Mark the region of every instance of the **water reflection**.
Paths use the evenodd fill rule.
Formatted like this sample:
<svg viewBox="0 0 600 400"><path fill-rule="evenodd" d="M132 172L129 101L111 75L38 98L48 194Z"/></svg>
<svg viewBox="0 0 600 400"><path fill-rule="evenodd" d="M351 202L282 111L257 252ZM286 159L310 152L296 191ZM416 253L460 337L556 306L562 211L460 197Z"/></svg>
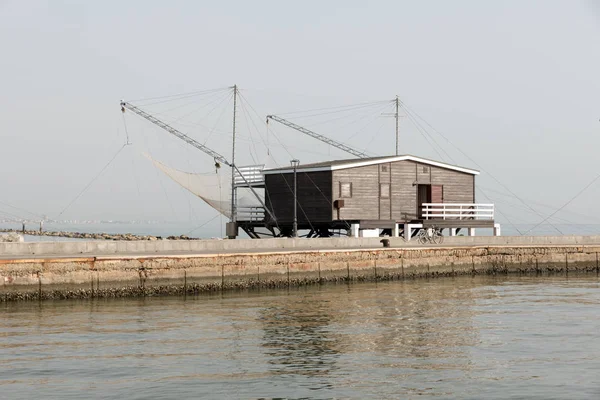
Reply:
<svg viewBox="0 0 600 400"><path fill-rule="evenodd" d="M396 369L416 367L425 370L459 369L464 372L469 369L472 363L469 348L478 342L478 334L473 321L474 314L472 308L475 303L473 287L481 285L470 281L458 283L452 279L445 282L407 282L373 285L366 287L355 286L317 291L282 298L262 308L259 313L259 319L264 333L261 345L265 350L271 370L275 374L313 377L311 388L332 387L336 384L324 378L344 371L348 360L360 360L361 368L374 369L384 368L394 376Z"/></svg>
<svg viewBox="0 0 600 400"><path fill-rule="evenodd" d="M468 354L464 353L463 348L474 344L477 339L477 333L473 327L473 313L471 307L474 303L472 285L457 285L451 279L444 283L417 282L407 282L391 286L389 294L382 298L378 296L374 299L376 312L367 319L362 318L363 323L379 328L375 333L365 334L366 351L375 351L382 354L423 358L467 358Z"/></svg>
<svg viewBox="0 0 600 400"><path fill-rule="evenodd" d="M331 328L333 314L331 305L322 298L307 295L300 298L288 298L275 304L266 306L261 310L259 318L264 333L261 345L265 350L271 370L274 374L291 375L303 375L311 377L326 377L337 369L336 362L339 356L339 342ZM331 383L326 380L320 380L318 387L332 387Z"/></svg>
<svg viewBox="0 0 600 400"><path fill-rule="evenodd" d="M569 391L592 394L598 387L597 373L600 369L600 347L592 345L600 338L600 321L597 317L600 295L598 277L462 278L314 287L281 291L239 293L195 297L13 303L0 305L0 398L175 398L400 398L420 395L447 398L497 398L533 394L543 397L568 397Z"/></svg>

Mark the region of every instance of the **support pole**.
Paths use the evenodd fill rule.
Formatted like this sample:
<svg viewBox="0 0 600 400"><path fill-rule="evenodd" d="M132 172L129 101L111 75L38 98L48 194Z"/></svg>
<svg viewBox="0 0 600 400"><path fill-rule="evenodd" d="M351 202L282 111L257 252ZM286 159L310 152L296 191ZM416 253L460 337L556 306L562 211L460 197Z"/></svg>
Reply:
<svg viewBox="0 0 600 400"><path fill-rule="evenodd" d="M293 167L294 180L293 193L294 200L293 211L293 230L292 235L294 238L298 237L297 211L297 168L299 164L299 160L295 159L290 161Z"/></svg>
<svg viewBox="0 0 600 400"><path fill-rule="evenodd" d="M493 230L494 236L501 236L501 225L495 222Z"/></svg>
<svg viewBox="0 0 600 400"><path fill-rule="evenodd" d="M233 118L232 141L232 156L231 163L232 167L231 184L231 224L233 231L228 232L228 239L234 239L237 235L237 191L235 185L235 174L236 170L235 165L235 158L236 128L236 119L237 97L238 92L237 89L237 85L233 85Z"/></svg>
<svg viewBox="0 0 600 400"><path fill-rule="evenodd" d="M395 154L399 156L399 100L398 96L396 96L395 103L395 108L396 108L395 112L396 132L396 149Z"/></svg>

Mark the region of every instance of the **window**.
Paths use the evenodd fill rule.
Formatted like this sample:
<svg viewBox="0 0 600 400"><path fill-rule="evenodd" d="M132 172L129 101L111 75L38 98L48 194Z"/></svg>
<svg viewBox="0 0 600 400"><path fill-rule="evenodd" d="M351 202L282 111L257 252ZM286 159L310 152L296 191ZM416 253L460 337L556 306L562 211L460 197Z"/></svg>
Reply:
<svg viewBox="0 0 600 400"><path fill-rule="evenodd" d="M343 198L351 198L352 196L352 183L346 183L340 182L340 197Z"/></svg>
<svg viewBox="0 0 600 400"><path fill-rule="evenodd" d="M380 198L385 199L389 198L390 196L390 184L388 183L384 183L380 184Z"/></svg>
<svg viewBox="0 0 600 400"><path fill-rule="evenodd" d="M386 165L382 165L381 168L381 172L388 172L388 166Z"/></svg>
<svg viewBox="0 0 600 400"><path fill-rule="evenodd" d="M423 166L423 173L428 173L429 171L429 167L427 166Z"/></svg>

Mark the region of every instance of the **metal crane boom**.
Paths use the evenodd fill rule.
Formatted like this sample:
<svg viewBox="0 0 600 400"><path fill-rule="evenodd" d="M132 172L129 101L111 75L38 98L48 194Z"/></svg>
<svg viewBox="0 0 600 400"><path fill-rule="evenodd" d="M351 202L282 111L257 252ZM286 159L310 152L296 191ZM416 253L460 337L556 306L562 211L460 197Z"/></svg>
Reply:
<svg viewBox="0 0 600 400"><path fill-rule="evenodd" d="M210 156L214 158L214 160L233 168L233 164L229 162L226 158L215 151L205 146L192 138L149 114L135 106L124 101L120 102L122 113L127 109L144 118L167 131L173 135L183 140L192 146L200 150Z"/></svg>
<svg viewBox="0 0 600 400"><path fill-rule="evenodd" d="M271 217L274 220L276 220L274 215L272 213L266 206L264 202L257 193L252 185L238 168L238 167L231 163L223 156L176 129L149 114L135 106L124 101L120 102L122 113L127 109L135 113L179 138L208 155L214 158L215 161L228 166L237 171L241 179L246 183L253 194L257 199L261 205ZM236 200L234 195L232 198L232 203ZM232 182L232 188L234 188L234 182Z"/></svg>
<svg viewBox="0 0 600 400"><path fill-rule="evenodd" d="M330 145L353 155L360 158L370 158L367 154L358 150L352 148L344 144L312 131L302 127L296 124L274 115L267 115L267 124L270 118L271 119L282 124L314 138Z"/></svg>

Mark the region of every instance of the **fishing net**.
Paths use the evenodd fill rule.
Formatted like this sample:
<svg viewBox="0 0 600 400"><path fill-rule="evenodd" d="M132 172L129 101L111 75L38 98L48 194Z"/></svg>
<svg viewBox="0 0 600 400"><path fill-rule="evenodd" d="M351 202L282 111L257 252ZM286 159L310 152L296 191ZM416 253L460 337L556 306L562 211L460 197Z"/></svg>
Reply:
<svg viewBox="0 0 600 400"><path fill-rule="evenodd" d="M219 168L217 172L203 173L194 173L182 171L170 167L146 155L156 167L180 185L201 199L213 208L228 218L231 218L231 170L227 167ZM237 203L238 207L260 207L260 202L248 188L237 188L237 195L238 199ZM264 201L264 190L255 189L262 201Z"/></svg>

